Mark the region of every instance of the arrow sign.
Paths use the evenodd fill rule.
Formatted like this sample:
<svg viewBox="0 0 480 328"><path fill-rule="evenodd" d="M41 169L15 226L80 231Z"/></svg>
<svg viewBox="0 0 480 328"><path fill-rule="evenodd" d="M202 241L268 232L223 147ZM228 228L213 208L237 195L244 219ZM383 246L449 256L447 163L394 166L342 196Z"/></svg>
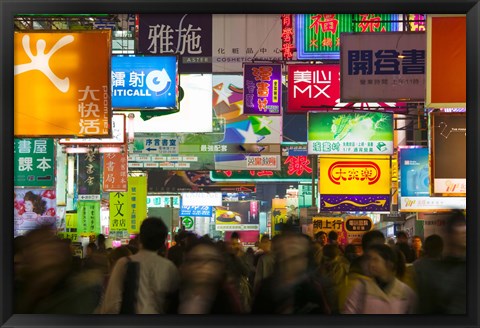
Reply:
<svg viewBox="0 0 480 328"><path fill-rule="evenodd" d="M382 200L376 200L376 201L365 204L361 204L350 200L345 200L336 204L332 204L325 201L324 202L324 207L329 208L338 206L342 204L348 204L353 205L357 207L366 207L372 205L380 206L384 206L386 202L386 200L384 199Z"/></svg>

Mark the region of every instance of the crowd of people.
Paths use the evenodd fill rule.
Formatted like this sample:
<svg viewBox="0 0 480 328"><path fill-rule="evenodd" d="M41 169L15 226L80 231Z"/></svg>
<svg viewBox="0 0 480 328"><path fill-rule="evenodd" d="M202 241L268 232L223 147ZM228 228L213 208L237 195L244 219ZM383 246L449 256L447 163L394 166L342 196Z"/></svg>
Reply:
<svg viewBox="0 0 480 328"><path fill-rule="evenodd" d="M288 229L272 238L263 234L255 248L243 249L239 233L233 233L229 241L214 241L207 236L200 237L191 232L183 231L175 236L175 245L166 250L167 227L160 218L148 218L143 221L138 237L126 245L114 249L105 247L105 237L101 235L88 245L85 259L74 256L71 241L59 239L49 228L39 228L24 236L15 238L15 313L115 314L328 314L466 314L466 221L462 212L453 212L446 223L446 236L430 235L424 241L418 236L409 237L405 232L399 232L395 242L387 241L381 230L373 230L364 234L360 245L339 245L336 233L317 233L314 238Z"/></svg>

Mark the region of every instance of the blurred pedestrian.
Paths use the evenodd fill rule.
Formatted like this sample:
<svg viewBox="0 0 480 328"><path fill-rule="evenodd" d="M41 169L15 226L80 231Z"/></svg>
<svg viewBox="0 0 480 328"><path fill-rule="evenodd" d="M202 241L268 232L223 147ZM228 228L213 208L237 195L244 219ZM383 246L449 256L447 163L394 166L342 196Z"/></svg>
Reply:
<svg viewBox="0 0 480 328"><path fill-rule="evenodd" d="M326 232L322 231L320 231L315 234L314 238L314 242L313 246L314 250L314 257L317 268L320 267L323 256L323 248L328 242L328 238Z"/></svg>
<svg viewBox="0 0 480 328"><path fill-rule="evenodd" d="M109 280L101 313L106 314L111 314L120 313L125 307L124 301L129 303L134 309L134 313L139 314L160 314L165 313L165 295L173 292L178 288L179 280L179 274L177 269L171 261L158 255L157 252L165 243L166 238L168 234L168 229L161 218L150 217L144 220L141 225L139 234L140 248L136 254L129 256L120 258L116 263ZM137 274L132 274L132 278L125 280L130 268ZM128 291L128 297L124 297L124 291Z"/></svg>
<svg viewBox="0 0 480 328"><path fill-rule="evenodd" d="M229 284L226 278L226 263L224 255L220 252L213 242L203 239L190 244L185 250L185 257L180 269L180 289L176 292L168 296L168 313L179 314L239 314L244 312L242 308L240 298L238 292L233 286Z"/></svg>
<svg viewBox="0 0 480 328"><path fill-rule="evenodd" d="M406 260L406 263L411 263L415 260L413 248L408 244L408 234L404 231L398 231L396 235L397 239L396 245L397 249L401 251L404 255Z"/></svg>
<svg viewBox="0 0 480 328"><path fill-rule="evenodd" d="M281 235L276 243L274 247L275 257L275 268L273 274L269 277L261 281L258 292L255 296L252 308L252 313L257 314L305 314L309 313L324 314L330 314L330 309L327 302L322 285L315 274L315 267L311 237L299 233L288 232Z"/></svg>
<svg viewBox="0 0 480 328"><path fill-rule="evenodd" d="M380 245L371 245L367 250L368 265L371 278L357 280L353 288L347 297L343 313L348 314L410 314L414 313L416 302L416 296L414 291L409 287L396 278L398 260L396 251L387 245Z"/></svg>
<svg viewBox="0 0 480 328"><path fill-rule="evenodd" d="M413 256L413 260L412 262L422 257L423 253L422 244L422 239L417 235L416 235L412 237L412 242Z"/></svg>

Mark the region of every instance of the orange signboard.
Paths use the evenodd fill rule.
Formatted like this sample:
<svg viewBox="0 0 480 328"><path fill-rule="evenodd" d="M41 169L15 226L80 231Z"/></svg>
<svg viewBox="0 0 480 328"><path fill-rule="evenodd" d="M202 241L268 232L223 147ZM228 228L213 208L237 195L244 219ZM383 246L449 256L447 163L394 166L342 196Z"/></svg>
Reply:
<svg viewBox="0 0 480 328"><path fill-rule="evenodd" d="M111 114L110 83L111 30L97 30L95 31L73 31L49 32L41 31L15 32L14 45L14 135L19 136L86 137L90 136L105 137L111 136L110 118Z"/></svg>
<svg viewBox="0 0 480 328"><path fill-rule="evenodd" d="M390 156L373 156L349 155L337 156L319 156L319 190L320 194L348 195L371 195L390 194L391 181L390 160Z"/></svg>
<svg viewBox="0 0 480 328"><path fill-rule="evenodd" d="M126 150L122 153L104 153L103 182L103 191L128 191L128 160L127 162L128 154Z"/></svg>
<svg viewBox="0 0 480 328"><path fill-rule="evenodd" d="M466 107L466 15L427 15L427 69L426 102L425 106L431 108L440 108L445 107L449 108Z"/></svg>

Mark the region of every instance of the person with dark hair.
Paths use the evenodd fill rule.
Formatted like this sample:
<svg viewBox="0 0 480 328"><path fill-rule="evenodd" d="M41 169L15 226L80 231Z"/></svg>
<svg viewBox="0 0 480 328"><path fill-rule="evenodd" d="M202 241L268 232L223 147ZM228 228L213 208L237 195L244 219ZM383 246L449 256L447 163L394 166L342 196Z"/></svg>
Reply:
<svg viewBox="0 0 480 328"><path fill-rule="evenodd" d="M314 242L313 246L314 250L314 254L315 262L317 267L320 267L323 256L323 247L328 244L328 240L327 233L324 231L320 231L315 234L314 238Z"/></svg>
<svg viewBox="0 0 480 328"><path fill-rule="evenodd" d="M137 314L160 314L165 313L166 308L165 301L165 295L173 292L178 288L179 280L179 274L177 269L173 263L169 260L157 255L157 251L164 245L168 232L168 228L163 222L161 218L151 217L144 220L141 225L139 234L140 248L137 254L120 258L115 265L108 284L103 305L101 311L104 314L113 314L120 313L122 308L122 302L134 302L134 312ZM127 274L132 266L136 269L136 273L132 279L135 281L124 281ZM122 297L124 290L129 283L134 285L133 292L129 292L129 298Z"/></svg>
<svg viewBox="0 0 480 328"><path fill-rule="evenodd" d="M181 282L180 280L180 289L167 297L168 308L167 313L178 314L239 314L244 313L238 292L233 286L228 283L226 272L226 259L213 242L204 239L200 239L186 246L184 260L179 268Z"/></svg>
<svg viewBox="0 0 480 328"><path fill-rule="evenodd" d="M261 281L252 306L252 314L330 314L331 312L321 283L316 275L313 250L311 238L305 235L292 232L284 232L276 241L272 251L275 252L275 266L274 271L271 276Z"/></svg>
<svg viewBox="0 0 480 328"><path fill-rule="evenodd" d="M102 253L106 253L106 238L104 234L99 234L97 237L96 243L97 245L97 252Z"/></svg>
<svg viewBox="0 0 480 328"><path fill-rule="evenodd" d="M412 237L412 243L413 255L414 261L422 257L423 253L422 244L422 240L420 236L416 235Z"/></svg>
<svg viewBox="0 0 480 328"><path fill-rule="evenodd" d="M335 230L331 230L328 234L328 240L329 244L338 245L338 234Z"/></svg>
<svg viewBox="0 0 480 328"><path fill-rule="evenodd" d="M404 231L398 231L396 235L397 240L396 245L397 249L401 251L404 255L406 260L406 263L412 263L415 259L413 250L408 243L408 234Z"/></svg>
<svg viewBox="0 0 480 328"><path fill-rule="evenodd" d="M409 287L396 278L398 261L397 252L387 245L374 244L368 247L366 254L371 275L371 279L361 279L356 282L353 288L347 297L343 313L348 314L410 314L414 313L416 305L416 296L414 291Z"/></svg>
<svg viewBox="0 0 480 328"><path fill-rule="evenodd" d="M466 251L466 228L467 228L465 215L460 211L456 210L450 212L445 222L445 254L443 258L439 260L430 262L432 267L429 273L433 272L434 280L430 274L429 278L422 274L422 289L419 295L419 300L421 305L419 311L423 314L466 314L467 290ZM436 243L440 249L438 239L438 237Z"/></svg>
<svg viewBox="0 0 480 328"><path fill-rule="evenodd" d="M55 235L55 230L45 227L40 227L28 233L22 242L24 265L22 272L23 287L17 296L14 313L61 314L92 314L99 302L103 276L92 271L75 272L72 267L72 256L68 244Z"/></svg>

